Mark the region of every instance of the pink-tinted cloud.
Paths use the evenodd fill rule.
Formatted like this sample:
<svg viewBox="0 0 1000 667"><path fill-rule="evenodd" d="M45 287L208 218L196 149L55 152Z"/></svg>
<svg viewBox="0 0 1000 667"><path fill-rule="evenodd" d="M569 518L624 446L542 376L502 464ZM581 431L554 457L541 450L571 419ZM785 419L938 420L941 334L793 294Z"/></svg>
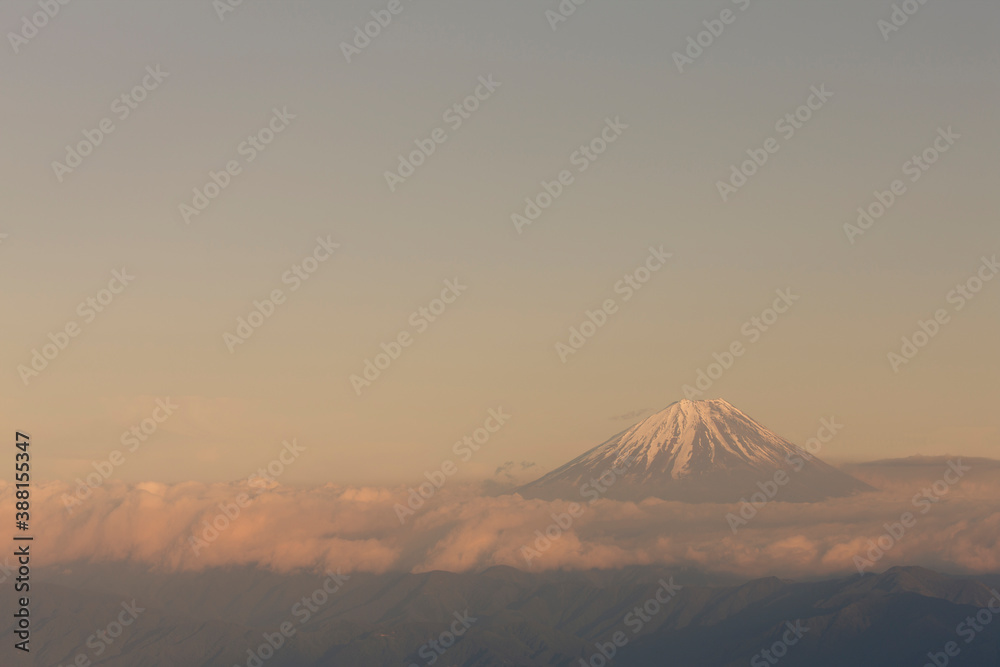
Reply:
<svg viewBox="0 0 1000 667"><path fill-rule="evenodd" d="M37 553L36 564L128 561L167 571L196 570L225 565L253 565L281 571L338 567L345 571L470 571L501 564L528 570L607 568L656 563L750 576L816 576L855 572L854 560L907 511L917 521L873 567L878 571L897 564L918 564L945 570L972 572L1000 572L1000 504L996 499L998 470L975 471L932 505L915 505L912 499L933 481L932 476L879 474L880 492L815 504L767 503L734 534L725 516L740 511L738 505L688 504L651 499L638 504L601 500L593 504L526 500L517 495L485 496L472 486L444 487L401 526L394 505L405 501L407 490L369 487L251 488L244 484L128 484L110 481L68 513L62 500L73 488L61 482L35 486L33 498L34 535L48 546ZM0 515L14 516L13 485L0 481ZM230 518L241 492L254 499ZM201 540L200 548L192 548L192 536Z"/></svg>

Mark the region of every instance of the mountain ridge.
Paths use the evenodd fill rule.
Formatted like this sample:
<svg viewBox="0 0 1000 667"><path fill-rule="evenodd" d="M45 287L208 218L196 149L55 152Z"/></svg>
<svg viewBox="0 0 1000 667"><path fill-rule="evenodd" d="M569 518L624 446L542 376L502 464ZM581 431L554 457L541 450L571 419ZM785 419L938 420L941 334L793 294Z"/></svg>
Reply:
<svg viewBox="0 0 1000 667"><path fill-rule="evenodd" d="M774 474L783 469L789 479L782 485L780 501L810 502L872 490L867 484L823 462L819 458L769 430L723 399L693 401L685 399L671 404L536 480L519 488L517 492L526 498L569 499L581 496L580 487L595 480L612 478L614 483L602 485L605 496L613 499L639 501L648 497L696 502L736 502L758 490L757 483L775 479Z"/></svg>
<svg viewBox="0 0 1000 667"><path fill-rule="evenodd" d="M476 621L439 664L490 667L568 665L586 661L618 631L629 633L615 664L641 667L667 664L688 667L745 665L782 635L787 622L801 621L810 630L780 663L792 667L876 667L922 663L927 654L956 639L956 627L1000 597L991 584L974 578L952 576L917 567L894 567L882 572L805 582L768 577L730 584L706 585L696 573L658 566L638 566L621 570L531 573L501 566L476 573L356 573L306 622L290 617L298 631L264 666L299 667L429 664L420 658L420 648L449 628L456 611L470 614ZM196 665L218 667L247 664L247 650L257 648L289 615L289 606L316 586L316 573L282 574L250 568L217 570L166 576L150 574L137 566L127 567L124 581L121 564L80 564L70 572L63 568L38 572L37 628L31 664L55 665L84 650L97 620L115 618L122 601L135 599L144 612L99 663L111 667L143 665ZM1000 625L991 622L973 644L962 644L963 665L998 665ZM679 587L677 595L636 623L634 610L654 599L664 580ZM8 615L0 630L12 631L14 615L0 599L0 610Z"/></svg>

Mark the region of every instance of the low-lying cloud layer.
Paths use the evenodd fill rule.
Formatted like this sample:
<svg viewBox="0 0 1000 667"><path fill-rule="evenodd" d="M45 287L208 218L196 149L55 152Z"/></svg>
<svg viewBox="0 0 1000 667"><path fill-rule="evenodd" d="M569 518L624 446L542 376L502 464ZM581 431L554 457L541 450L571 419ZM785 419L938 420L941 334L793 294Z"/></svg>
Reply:
<svg viewBox="0 0 1000 667"><path fill-rule="evenodd" d="M238 484L104 484L69 512L63 503L74 487L60 482L36 486L33 493L33 532L41 545L34 560L38 565L125 561L167 571L194 570L231 565L253 565L280 571L331 568L353 571L469 571L502 564L528 570L614 568L636 564L663 564L745 576L811 577L858 571L856 555L868 560L875 571L899 564L914 564L954 572L1000 572L1000 502L996 501L1000 471L993 462L964 459L969 472L950 474L946 458L905 466L857 466L850 472L880 488L879 492L814 504L780 503L780 494L751 512L748 506L668 502L652 499L637 504L604 500L578 503L525 500L516 495L485 496L476 486L446 485L411 514L402 512L410 490L366 487L265 488ZM0 513L13 517L15 500L12 485L0 481ZM870 549L880 542L884 556ZM758 489L747 489L747 499Z"/></svg>

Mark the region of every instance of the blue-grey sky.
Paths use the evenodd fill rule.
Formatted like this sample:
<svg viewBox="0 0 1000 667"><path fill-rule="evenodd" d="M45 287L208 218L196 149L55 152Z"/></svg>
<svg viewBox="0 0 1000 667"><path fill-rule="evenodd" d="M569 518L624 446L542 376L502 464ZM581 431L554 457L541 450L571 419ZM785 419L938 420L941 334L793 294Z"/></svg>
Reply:
<svg viewBox="0 0 1000 667"><path fill-rule="evenodd" d="M985 1L928 2L892 31L893 2L589 1L556 23L560 2L400 2L392 19L349 63L342 46L390 2L246 1L221 16L211 0L109 2L74 0L32 32L38 1L10 0L0 7L0 82L3 297L0 400L8 429L32 427L46 444L48 474L71 479L121 445L119 435L154 412L156 398L170 396L181 406L121 469L123 480L233 479L272 457L286 437L311 444L311 465L288 473L296 481L362 482L412 479L451 456L452 443L481 425L489 409L503 406L513 418L462 473L487 475L506 460L536 460L541 472L629 425L613 416L664 407L736 341L747 349L703 394L726 399L780 434L801 443L831 414L846 425L827 457L855 459L949 452L992 456L1000 438L997 335L1000 280L985 282L973 300L948 296L1000 250L995 198L1000 7ZM276 288L288 298L249 339L229 350L225 336ZM232 160L240 173L189 225L179 208ZM551 207L519 233L511 219L565 170L572 178ZM617 307L597 333L563 362L557 347L610 297ZM124 266L136 278L91 322L77 310ZM415 172L391 190L384 175L440 128L445 138ZM905 188L882 218L851 240L844 229L898 179ZM298 290L281 278L316 248L318 236L340 246ZM20 369L71 320L82 330L37 376ZM650 245L673 254L628 301L615 284L647 261ZM114 128L71 174L52 166L107 118ZM414 340L369 386L352 380L401 332ZM717 184L774 138L765 164L724 201ZM468 288L423 330L410 318L456 279ZM908 364L889 360L940 309L948 319ZM744 328L788 288L799 299L757 338ZM262 152L239 147L272 122L275 109L294 116ZM124 118L120 99L158 68L165 76ZM594 161L573 154L611 122L620 130ZM679 70L676 56L714 27L706 46ZM460 127L444 112L480 90ZM947 148L926 171L910 162L935 144ZM812 100L808 121L777 123ZM813 88L833 94L820 103Z"/></svg>

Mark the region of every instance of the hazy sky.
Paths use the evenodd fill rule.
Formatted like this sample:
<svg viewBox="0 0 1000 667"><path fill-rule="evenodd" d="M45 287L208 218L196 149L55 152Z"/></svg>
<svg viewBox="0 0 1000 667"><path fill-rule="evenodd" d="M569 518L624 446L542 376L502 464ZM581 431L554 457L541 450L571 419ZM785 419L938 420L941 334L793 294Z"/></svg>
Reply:
<svg viewBox="0 0 1000 667"><path fill-rule="evenodd" d="M703 396L725 398L784 437L802 443L831 415L846 426L824 453L833 461L941 453L995 456L1000 438L999 280L988 281L971 301L948 294L1000 251L995 198L1000 7L993 1L928 2L896 32L878 28L893 13L892 2L589 1L551 28L558 2L401 0L401 12L348 63L341 45L390 2L247 1L221 18L210 0L69 3L34 34L22 21L40 10L35 1L9 0L0 5L0 120L2 331L0 401L4 430L32 432L40 476L71 479L123 446L119 438L167 397L180 407L120 467L122 481L228 480L245 477L274 457L291 437L309 449L282 482L414 482L455 455L451 446L501 406L512 417L460 471L488 477L504 461L534 461L542 473L684 395L681 389L738 340L746 350ZM287 300L232 354L223 337L277 288ZM905 189L882 218L850 243L843 229L898 178ZM413 341L359 396L350 379L403 331ZM565 364L555 347L609 298L617 309ZM17 370L71 321L80 333L27 385ZM948 320L910 362L893 370L887 357L942 308ZM232 160L239 174L187 225L179 209ZM519 234L512 219L565 170L571 179L553 205ZM724 202L717 184L771 139L768 161ZM384 174L440 128L436 149L392 192ZM53 168L106 117L114 128L71 174ZM645 264L651 246L673 254L628 301L617 281ZM318 236L340 245L299 288L285 273L313 253ZM788 288L799 299L757 338L744 327ZM88 305L123 267L135 279L90 321ZM420 313L454 280L467 288L424 331ZM295 115L262 151L240 145L272 122L275 109ZM681 73L674 57L707 27L722 31ZM833 94L802 123L775 123L809 101L813 87ZM573 153L602 134L616 140L594 162ZM478 90L483 99L467 118L444 112ZM910 162L936 142L947 149L926 171ZM132 109L119 100L144 80L151 89Z"/></svg>

